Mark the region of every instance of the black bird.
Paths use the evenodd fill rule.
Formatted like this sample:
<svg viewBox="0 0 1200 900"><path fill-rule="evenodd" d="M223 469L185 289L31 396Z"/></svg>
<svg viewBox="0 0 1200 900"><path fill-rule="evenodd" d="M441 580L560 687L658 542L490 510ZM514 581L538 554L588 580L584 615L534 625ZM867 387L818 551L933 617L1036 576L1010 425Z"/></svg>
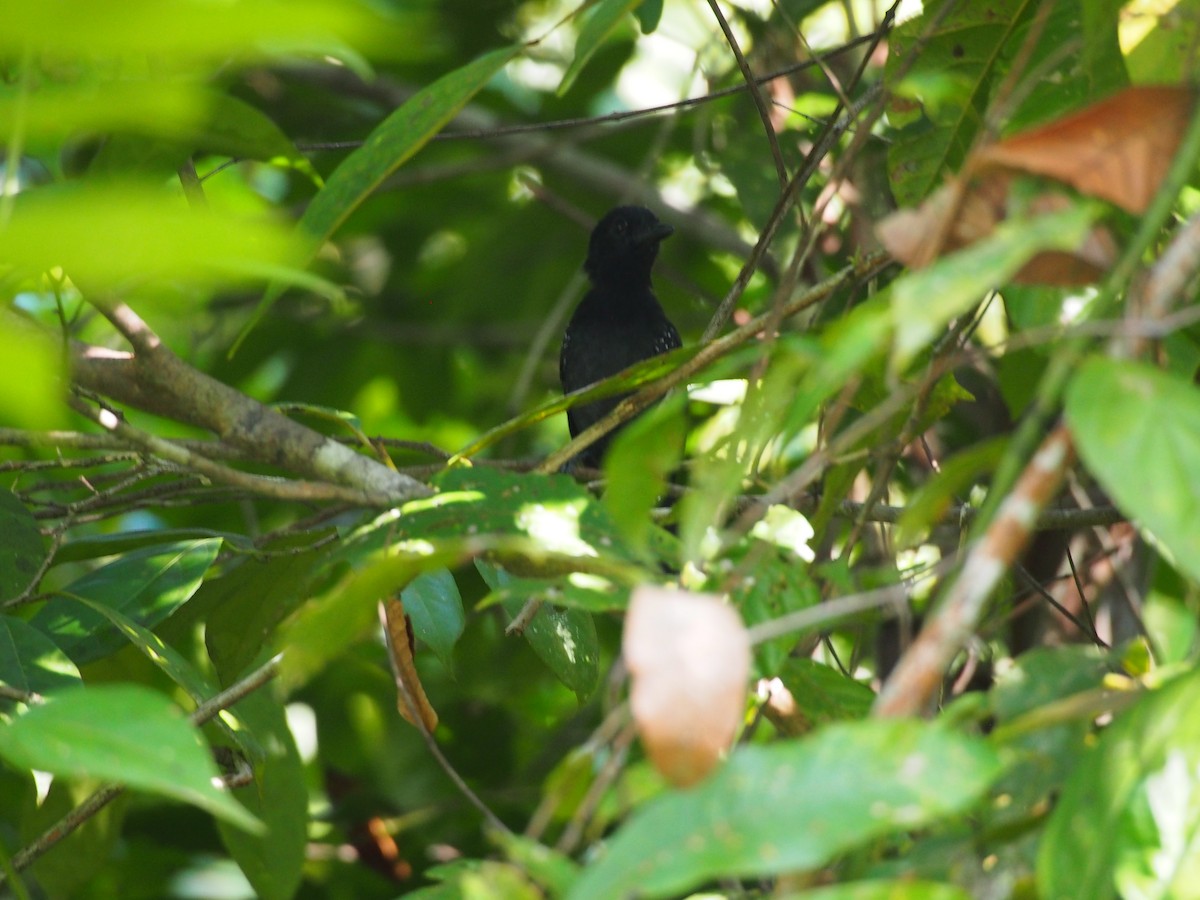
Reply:
<svg viewBox="0 0 1200 900"><path fill-rule="evenodd" d="M566 329L560 352L560 379L564 393L570 393L611 376L643 360L681 347L680 337L652 292L651 271L661 241L673 233L674 228L658 220L650 210L636 206L619 206L607 213L592 231L584 267L592 286L576 309ZM628 394L621 395L570 408L567 415L572 438L606 415ZM580 453L575 462L598 469L613 432Z"/></svg>

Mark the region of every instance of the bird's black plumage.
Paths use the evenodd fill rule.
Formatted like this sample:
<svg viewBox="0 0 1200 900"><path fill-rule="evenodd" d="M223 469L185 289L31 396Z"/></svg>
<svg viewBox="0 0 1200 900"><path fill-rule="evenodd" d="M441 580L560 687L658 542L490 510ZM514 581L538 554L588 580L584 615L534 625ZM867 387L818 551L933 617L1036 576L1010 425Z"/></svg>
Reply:
<svg viewBox="0 0 1200 900"><path fill-rule="evenodd" d="M593 229L584 267L592 286L576 309L566 329L560 353L560 379L565 394L610 377L636 363L682 346L677 330L665 314L652 290L651 271L661 241L673 233L672 227L659 221L650 210L635 206L620 206L607 213ZM626 394L571 408L567 415L572 438L612 410ZM612 434L605 436L578 455L577 462L598 468Z"/></svg>

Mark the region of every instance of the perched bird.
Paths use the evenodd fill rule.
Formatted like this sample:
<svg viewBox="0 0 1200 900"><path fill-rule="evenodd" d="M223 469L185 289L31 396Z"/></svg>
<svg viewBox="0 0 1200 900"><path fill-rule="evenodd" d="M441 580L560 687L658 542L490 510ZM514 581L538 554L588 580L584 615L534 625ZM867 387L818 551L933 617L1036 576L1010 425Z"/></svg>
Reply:
<svg viewBox="0 0 1200 900"><path fill-rule="evenodd" d="M652 292L651 271L661 241L673 233L673 227L659 221L650 210L636 206L619 206L607 213L592 230L584 269L592 285L576 309L566 329L560 352L560 380L565 394L610 377L636 363L681 347L680 337ZM613 409L627 393L568 409L569 432L573 438ZM575 462L598 469L613 432L580 453Z"/></svg>

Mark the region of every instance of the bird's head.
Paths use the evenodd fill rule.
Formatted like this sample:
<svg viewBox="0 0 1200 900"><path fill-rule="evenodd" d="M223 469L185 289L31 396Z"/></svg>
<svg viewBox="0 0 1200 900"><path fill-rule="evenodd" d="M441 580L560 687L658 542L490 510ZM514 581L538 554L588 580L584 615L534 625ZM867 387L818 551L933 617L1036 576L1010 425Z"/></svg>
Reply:
<svg viewBox="0 0 1200 900"><path fill-rule="evenodd" d="M600 220L591 233L588 254L584 268L594 283L630 283L640 286L649 283L651 269L657 255L659 243L674 232L674 228L660 221L649 209L637 206L621 206L613 209Z"/></svg>

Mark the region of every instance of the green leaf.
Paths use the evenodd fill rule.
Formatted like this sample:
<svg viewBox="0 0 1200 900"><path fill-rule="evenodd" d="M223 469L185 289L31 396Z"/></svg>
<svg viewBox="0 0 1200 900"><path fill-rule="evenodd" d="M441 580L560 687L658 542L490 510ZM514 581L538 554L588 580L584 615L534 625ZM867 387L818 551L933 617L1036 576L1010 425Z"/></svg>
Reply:
<svg viewBox="0 0 1200 900"><path fill-rule="evenodd" d="M1195 385L1141 363L1092 357L1079 368L1068 386L1065 399L1066 413L1080 456L1118 506L1153 534L1169 552L1174 564L1195 582L1200 582L1200 436L1200 390Z"/></svg>
<svg viewBox="0 0 1200 900"><path fill-rule="evenodd" d="M398 514L386 513L348 537L338 556L351 561L402 541L435 542L450 539L482 538L486 536L512 536L525 539L532 549L554 556L621 561L632 560L632 553L625 547L602 504L568 476L513 473L491 468L462 466L446 470L432 480L439 493L404 505Z"/></svg>
<svg viewBox="0 0 1200 900"><path fill-rule="evenodd" d="M217 578L207 580L198 593L196 601L206 600L211 603L211 611L206 618L204 635L206 648L222 684L231 685L261 653L263 647L272 644L279 624L299 607L309 595L308 584L315 567L325 560L320 551L301 549L313 538L307 537L303 542L275 541L263 549L276 554L265 559L252 557L244 559Z"/></svg>
<svg viewBox="0 0 1200 900"><path fill-rule="evenodd" d="M226 65L230 56L246 61L270 58L283 51L336 38L362 51L395 56L412 54L404 49L410 42L419 48L422 42L412 29L419 26L420 17L383 17L371 12L366 5L315 0L244 0L233 5L180 0L26 0L4 4L5 27L0 33L0 51L13 59L30 50L56 60L74 56L90 59L130 55L144 61L147 53L153 52L155 66L164 71L190 70L197 64Z"/></svg>
<svg viewBox="0 0 1200 900"><path fill-rule="evenodd" d="M898 549L910 549L924 540L930 528L944 517L956 499L969 493L971 486L979 481L984 474L993 471L1001 459L1006 446L1005 438L993 438L963 450L942 461L936 474L917 489L909 501L897 524L895 539Z"/></svg>
<svg viewBox="0 0 1200 900"><path fill-rule="evenodd" d="M52 429L64 426L66 419L66 407L63 401L63 385L68 381L62 350L43 332L34 328L7 309L0 309L0 357L6 362L0 369L0 420L11 426L33 429ZM6 241L1 241L5 231L0 227L0 241L4 247L5 263L11 262ZM22 545L13 548L12 553L19 552ZM0 597L5 596L0 584ZM0 571L0 580L5 577Z"/></svg>
<svg viewBox="0 0 1200 900"><path fill-rule="evenodd" d="M569 895L570 900L599 900L631 894L654 898L682 893L714 878L756 877L823 866L841 853L887 834L917 828L971 808L1002 769L997 755L983 742L923 721L869 721L829 725L805 740L739 748L718 773L692 790L668 793L644 805L613 835L606 854L590 865Z"/></svg>
<svg viewBox="0 0 1200 900"><path fill-rule="evenodd" d="M100 183L72 183L37 188L18 194L11 219L0 231L5 261L35 274L58 266L89 291L120 290L156 279L182 280L202 284L234 283L247 280L256 266L294 264L300 257L300 242L278 225L190 209L182 196L142 184Z"/></svg>
<svg viewBox="0 0 1200 900"><path fill-rule="evenodd" d="M507 576L499 587L480 601L476 608L482 610L501 603L507 608L510 601L516 601L520 607L534 599L558 606L596 613L620 611L627 608L630 594L629 587L616 585L606 579L584 573L575 573L550 578L531 578Z"/></svg>
<svg viewBox="0 0 1200 900"><path fill-rule="evenodd" d="M120 132L167 139L180 144L181 161L196 150L293 166L320 184L316 171L275 123L262 112L244 101L183 79L132 79L43 86L28 98L16 95L0 96L0 137L8 141L19 128L31 139L62 141L80 134Z"/></svg>
<svg viewBox="0 0 1200 900"><path fill-rule="evenodd" d="M212 538L166 544L134 551L77 579L60 591L118 611L139 624L151 629L194 595L221 547L221 539ZM79 666L110 654L124 645L125 639L99 612L81 608L75 599L56 597L48 602L30 622L45 633Z"/></svg>
<svg viewBox="0 0 1200 900"><path fill-rule="evenodd" d="M199 734L170 700L157 692L135 685L103 685L68 689L0 727L0 754L14 764L69 777L90 776L193 804L249 832L261 831L262 825L227 794L212 785L217 770Z"/></svg>
<svg viewBox="0 0 1200 900"><path fill-rule="evenodd" d="M287 722L284 705L269 691L258 691L230 709L242 727L248 729L258 745L269 749L254 765L254 782L233 795L248 811L266 826L264 833L248 835L223 821L217 822L222 841L253 887L257 896L266 900L291 900L299 886L308 838L308 794L303 765Z"/></svg>
<svg viewBox="0 0 1200 900"><path fill-rule="evenodd" d="M810 723L817 726L836 721L862 719L867 716L876 696L869 687L843 674L834 668L803 657L789 657L780 669L778 675L793 697L799 710Z"/></svg>
<svg viewBox="0 0 1200 900"><path fill-rule="evenodd" d="M1132 80L1138 84L1175 84L1187 82L1194 73L1194 65L1188 50L1200 36L1200 0L1181 0L1168 7L1147 7L1141 12L1145 18L1158 17L1152 28L1148 28L1139 42L1129 50L1126 60Z"/></svg>
<svg viewBox="0 0 1200 900"><path fill-rule="evenodd" d="M532 649L558 679L575 693L582 703L595 691L600 679L599 658L600 654L599 641L592 615L580 609L558 608L544 604L526 628L524 634ZM511 616L516 616L522 604L510 602L505 606Z"/></svg>
<svg viewBox="0 0 1200 900"><path fill-rule="evenodd" d="M405 613L410 619L414 635L426 643L448 668L453 667L452 651L465 627L465 616L462 599L456 582L451 572L445 568L423 573L400 593Z"/></svg>
<svg viewBox="0 0 1200 900"><path fill-rule="evenodd" d="M167 644L155 634L108 606L79 596L75 600L106 619L131 643L139 649L151 662L199 703L216 693L215 686L175 648Z"/></svg>
<svg viewBox="0 0 1200 900"><path fill-rule="evenodd" d="M44 541L30 512L10 490L0 489L0 601L13 599L29 588L46 556ZM21 370L22 379L30 377L29 371Z"/></svg>
<svg viewBox="0 0 1200 900"><path fill-rule="evenodd" d="M585 13L587 18L580 29L575 48L574 58L565 73L557 90L559 97L567 92L589 60L626 15L642 4L644 0L598 0Z"/></svg>
<svg viewBox="0 0 1200 900"><path fill-rule="evenodd" d="M593 617L583 609L554 607L551 603L544 603L524 629L524 636L536 654L559 680L572 690L582 702L592 693L599 681L599 642ZM495 591L505 591L517 581L506 571L495 565L476 559L476 567L487 584ZM518 596L502 601L509 618L515 618L532 596ZM536 597L545 601L550 597Z"/></svg>
<svg viewBox="0 0 1200 900"><path fill-rule="evenodd" d="M898 26L889 39L889 55L884 78L896 98L889 109L889 119L896 129L887 153L890 182L899 206L914 206L927 197L947 173L958 171L982 126L986 111L1016 59L1023 65L1020 74L1032 79L1021 93L1021 105L1005 117L1005 124L1014 129L1049 120L1115 91L1127 81L1115 29L1116 16L1099 13L1096 0L1060 0L1042 18L1037 13L1042 5L1030 0L999 0L985 4L952 2L939 0L924 4L924 13ZM1063 47L1083 45L1083 53L1063 53ZM1030 41L1031 30L1037 30L1037 41Z"/></svg>
<svg viewBox="0 0 1200 900"><path fill-rule="evenodd" d="M365 142L339 165L302 215L297 229L307 244L309 259L384 179L415 154L457 114L485 84L522 50L522 46L511 46L492 51L444 76L415 94L374 129ZM234 350L262 318L281 292L281 287L271 287L237 338Z"/></svg>
<svg viewBox="0 0 1200 900"><path fill-rule="evenodd" d="M639 23L640 28L643 34L651 34L656 30L661 19L664 4L663 0L643 0L634 11Z"/></svg>
<svg viewBox="0 0 1200 900"><path fill-rule="evenodd" d="M549 897L561 897L578 877L581 867L568 857L530 838L511 832L495 833L494 839L509 859L540 884L547 887Z"/></svg>
<svg viewBox="0 0 1200 900"><path fill-rule="evenodd" d="M1098 743L1078 760L1046 827L1038 853L1037 880L1040 896L1050 900L1081 897L1195 897L1200 874L1200 674L1193 671L1142 698L1103 732Z"/></svg>
<svg viewBox="0 0 1200 900"><path fill-rule="evenodd" d="M400 591L424 572L459 564L463 555L461 548L452 547L435 550L428 546L421 552L404 552L385 557L378 557L360 570L347 573L327 590L307 602L279 631L277 642L284 652L280 668L280 681L289 689L304 683L350 646L379 626L378 603Z"/></svg>
<svg viewBox="0 0 1200 900"><path fill-rule="evenodd" d="M971 246L942 258L926 268L907 272L891 285L892 324L895 336L893 366L896 371L902 370L939 334L946 323L969 310L987 291L1001 287L1037 253L1046 250L1071 250L1081 244L1099 210L1093 204L1077 204L1060 212L1024 219L1009 219L999 225L991 236Z"/></svg>
<svg viewBox="0 0 1200 900"><path fill-rule="evenodd" d="M23 620L9 616L0 616L0 682L21 691L44 694L80 684L80 676L76 667L67 656L42 633Z"/></svg>
<svg viewBox="0 0 1200 900"><path fill-rule="evenodd" d="M650 513L661 497L670 474L678 467L683 453L686 434L684 411L687 395L681 391L631 422L618 433L605 460L605 472L609 483L604 495L604 503L614 523L634 553L643 558L648 556L651 529L655 526Z"/></svg>
<svg viewBox="0 0 1200 900"><path fill-rule="evenodd" d="M906 879L851 882L807 890L801 895L804 900L970 900L971 896L966 890L952 885Z"/></svg>
<svg viewBox="0 0 1200 900"><path fill-rule="evenodd" d="M177 528L156 530L132 530L109 534L90 535L67 541L55 552L55 564L80 561L127 554L131 551L147 547L160 547L167 543L206 538L221 538L230 547L248 551L254 548L251 540L235 533L203 528Z"/></svg>

